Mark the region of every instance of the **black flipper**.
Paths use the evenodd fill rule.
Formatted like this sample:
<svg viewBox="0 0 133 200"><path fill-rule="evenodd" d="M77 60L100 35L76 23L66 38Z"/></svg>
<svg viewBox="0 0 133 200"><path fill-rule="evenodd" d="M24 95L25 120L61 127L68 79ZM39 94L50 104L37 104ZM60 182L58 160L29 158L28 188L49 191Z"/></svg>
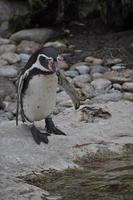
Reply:
<svg viewBox="0 0 133 200"><path fill-rule="evenodd" d="M58 69L56 72L56 73L58 77L58 82L61 87L63 87L66 92L70 97L74 105L75 109L78 109L80 106L80 101L77 93L74 87L69 82L61 70Z"/></svg>
<svg viewBox="0 0 133 200"><path fill-rule="evenodd" d="M66 135L66 134L57 128L52 120L52 118L48 117L50 118L46 118L45 121L46 125L45 126L48 133L52 133L58 135Z"/></svg>

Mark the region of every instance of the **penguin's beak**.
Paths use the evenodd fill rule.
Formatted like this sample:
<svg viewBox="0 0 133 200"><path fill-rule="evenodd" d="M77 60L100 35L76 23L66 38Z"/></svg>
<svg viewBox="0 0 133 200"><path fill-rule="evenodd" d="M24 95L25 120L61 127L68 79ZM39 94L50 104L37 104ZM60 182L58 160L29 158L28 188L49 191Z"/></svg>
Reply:
<svg viewBox="0 0 133 200"><path fill-rule="evenodd" d="M49 71L54 72L56 72L56 66L55 62L50 60L49 62L48 60L48 67Z"/></svg>

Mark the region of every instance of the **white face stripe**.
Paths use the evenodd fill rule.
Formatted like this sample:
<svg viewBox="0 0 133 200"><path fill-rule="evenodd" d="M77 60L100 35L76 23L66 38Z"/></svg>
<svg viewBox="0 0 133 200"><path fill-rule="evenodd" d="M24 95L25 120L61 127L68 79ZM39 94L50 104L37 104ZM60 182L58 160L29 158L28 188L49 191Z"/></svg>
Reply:
<svg viewBox="0 0 133 200"><path fill-rule="evenodd" d="M47 60L51 59L50 60L54 59L51 57L49 57L43 54L40 54L37 58L36 62L27 70L26 70L24 74L24 78L29 75L29 73L32 69L36 68L46 72L46 71L50 71L49 70L45 68L40 64L39 59L41 56L47 59Z"/></svg>
<svg viewBox="0 0 133 200"><path fill-rule="evenodd" d="M37 57L38 61L41 56L47 59L48 60L53 60L53 58L51 57L49 57L44 54L39 54L38 59Z"/></svg>

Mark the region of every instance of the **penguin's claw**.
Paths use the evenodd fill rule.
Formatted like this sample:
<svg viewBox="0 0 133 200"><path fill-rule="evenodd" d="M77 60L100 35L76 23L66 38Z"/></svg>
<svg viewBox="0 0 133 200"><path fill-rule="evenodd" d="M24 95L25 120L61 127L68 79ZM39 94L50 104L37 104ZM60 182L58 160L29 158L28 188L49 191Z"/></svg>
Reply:
<svg viewBox="0 0 133 200"><path fill-rule="evenodd" d="M54 126L52 127L47 128L47 132L49 133L52 133L58 135L66 135L66 134Z"/></svg>
<svg viewBox="0 0 133 200"><path fill-rule="evenodd" d="M49 134L44 134L40 132L40 135L39 135L41 142L45 142L44 143L48 144L49 140L48 141L48 136L47 135Z"/></svg>
<svg viewBox="0 0 133 200"><path fill-rule="evenodd" d="M41 142L45 142L44 143L48 144L48 135L40 132L34 125L31 127L31 132L34 140L39 146Z"/></svg>
<svg viewBox="0 0 133 200"><path fill-rule="evenodd" d="M66 135L66 134L57 128L56 127L51 117L49 117L45 119L45 124L46 122L45 127L48 133L52 133L58 135Z"/></svg>

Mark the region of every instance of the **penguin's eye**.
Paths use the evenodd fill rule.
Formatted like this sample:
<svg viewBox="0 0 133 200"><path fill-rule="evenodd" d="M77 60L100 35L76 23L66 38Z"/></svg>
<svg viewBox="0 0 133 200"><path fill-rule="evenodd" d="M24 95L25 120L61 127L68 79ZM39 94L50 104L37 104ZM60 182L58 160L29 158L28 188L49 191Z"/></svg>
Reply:
<svg viewBox="0 0 133 200"><path fill-rule="evenodd" d="M40 55L39 60L40 64L44 67L46 67L48 65L48 61L45 57L41 56Z"/></svg>

